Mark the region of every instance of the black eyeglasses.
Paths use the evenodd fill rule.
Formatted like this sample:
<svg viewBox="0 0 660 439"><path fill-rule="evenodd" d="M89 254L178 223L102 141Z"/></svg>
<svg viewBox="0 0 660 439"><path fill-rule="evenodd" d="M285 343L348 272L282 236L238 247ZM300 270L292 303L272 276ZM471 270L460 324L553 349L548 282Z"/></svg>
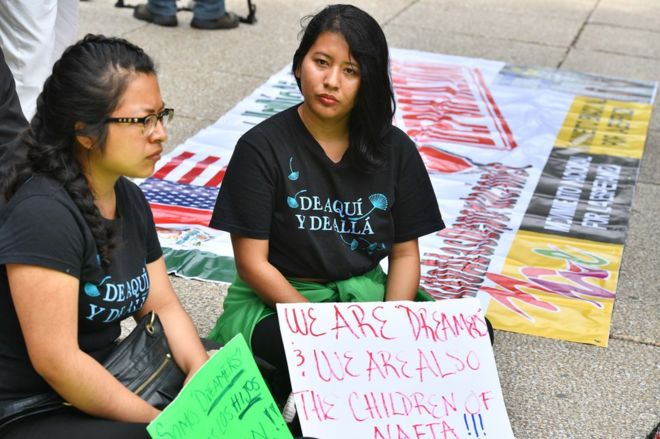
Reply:
<svg viewBox="0 0 660 439"><path fill-rule="evenodd" d="M109 117L105 119L105 123L118 123L139 124L143 124L143 134L147 137L153 134L158 122L161 121L165 127L172 119L174 115L174 109L170 108L165 108L164 110L156 114L150 114L141 118L135 117Z"/></svg>

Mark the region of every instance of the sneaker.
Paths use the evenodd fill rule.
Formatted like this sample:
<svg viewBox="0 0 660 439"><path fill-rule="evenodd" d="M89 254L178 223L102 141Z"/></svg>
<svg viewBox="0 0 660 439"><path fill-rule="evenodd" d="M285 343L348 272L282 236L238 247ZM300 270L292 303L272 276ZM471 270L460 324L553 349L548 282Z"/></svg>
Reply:
<svg viewBox="0 0 660 439"><path fill-rule="evenodd" d="M229 29L236 28L239 24L239 20L237 15L231 12L227 12L222 16L218 18L214 19L203 19L193 18L190 24L193 28L209 30L224 29Z"/></svg>
<svg viewBox="0 0 660 439"><path fill-rule="evenodd" d="M147 4L140 4L135 7L133 15L137 19L162 26L169 27L174 27L178 25L178 23L176 15L168 16L154 14L148 10Z"/></svg>

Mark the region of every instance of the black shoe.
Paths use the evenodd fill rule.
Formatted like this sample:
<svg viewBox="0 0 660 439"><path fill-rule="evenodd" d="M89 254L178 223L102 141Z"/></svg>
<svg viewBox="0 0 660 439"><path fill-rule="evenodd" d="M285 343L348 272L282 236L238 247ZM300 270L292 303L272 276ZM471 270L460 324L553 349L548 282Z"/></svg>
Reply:
<svg viewBox="0 0 660 439"><path fill-rule="evenodd" d="M135 7L133 15L137 19L162 26L169 27L174 27L178 25L178 23L176 15L171 16L159 15L151 13L148 8L146 4L140 4Z"/></svg>
<svg viewBox="0 0 660 439"><path fill-rule="evenodd" d="M203 19L193 18L190 24L193 28L209 30L224 29L229 29L236 28L239 24L239 20L237 15L231 12L227 12L222 16L216 19Z"/></svg>

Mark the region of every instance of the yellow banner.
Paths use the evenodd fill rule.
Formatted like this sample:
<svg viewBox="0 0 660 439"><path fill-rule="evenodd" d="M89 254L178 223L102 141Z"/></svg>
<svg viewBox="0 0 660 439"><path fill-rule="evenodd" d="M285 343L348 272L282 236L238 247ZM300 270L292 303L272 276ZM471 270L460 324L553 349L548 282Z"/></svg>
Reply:
<svg viewBox="0 0 660 439"><path fill-rule="evenodd" d="M574 100L560 130L557 140L556 147L583 148L585 152L593 154L608 155L641 159L650 120L652 108L650 104L635 103L577 96Z"/></svg>
<svg viewBox="0 0 660 439"><path fill-rule="evenodd" d="M489 282L480 289L491 296L487 315L496 328L522 333L591 344L607 347L611 318L623 246L525 231L518 231L501 273L487 273Z"/></svg>

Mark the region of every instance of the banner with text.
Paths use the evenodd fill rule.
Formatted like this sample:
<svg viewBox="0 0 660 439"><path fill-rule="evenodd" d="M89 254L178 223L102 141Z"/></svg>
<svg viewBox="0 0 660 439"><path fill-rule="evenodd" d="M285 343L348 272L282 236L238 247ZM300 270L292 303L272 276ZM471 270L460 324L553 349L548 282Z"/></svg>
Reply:
<svg viewBox="0 0 660 439"><path fill-rule="evenodd" d="M657 87L656 83L505 64L499 62L392 48L391 68L397 106L394 123L415 140L430 176L447 229L421 238L422 266L421 287L437 298L478 297L497 328L606 346L622 250L628 227L628 217ZM179 275L213 281L231 282L235 274L230 240L227 234L207 228L219 188L236 141L245 131L268 117L301 101L301 97L289 67L284 68L212 125L193 136L161 160L154 175L140 184L154 212L169 269Z"/></svg>
<svg viewBox="0 0 660 439"><path fill-rule="evenodd" d="M427 302L277 304L277 311L296 405L304 435L321 438L353 437L379 439L424 437L440 439L479 437L513 438L503 399L486 323L478 299L467 299Z"/></svg>
<svg viewBox="0 0 660 439"><path fill-rule="evenodd" d="M239 334L212 356L184 387L174 401L155 419L148 425L147 430L152 438L175 439L206 438L265 439L292 439L290 432L263 378L242 335Z"/></svg>

